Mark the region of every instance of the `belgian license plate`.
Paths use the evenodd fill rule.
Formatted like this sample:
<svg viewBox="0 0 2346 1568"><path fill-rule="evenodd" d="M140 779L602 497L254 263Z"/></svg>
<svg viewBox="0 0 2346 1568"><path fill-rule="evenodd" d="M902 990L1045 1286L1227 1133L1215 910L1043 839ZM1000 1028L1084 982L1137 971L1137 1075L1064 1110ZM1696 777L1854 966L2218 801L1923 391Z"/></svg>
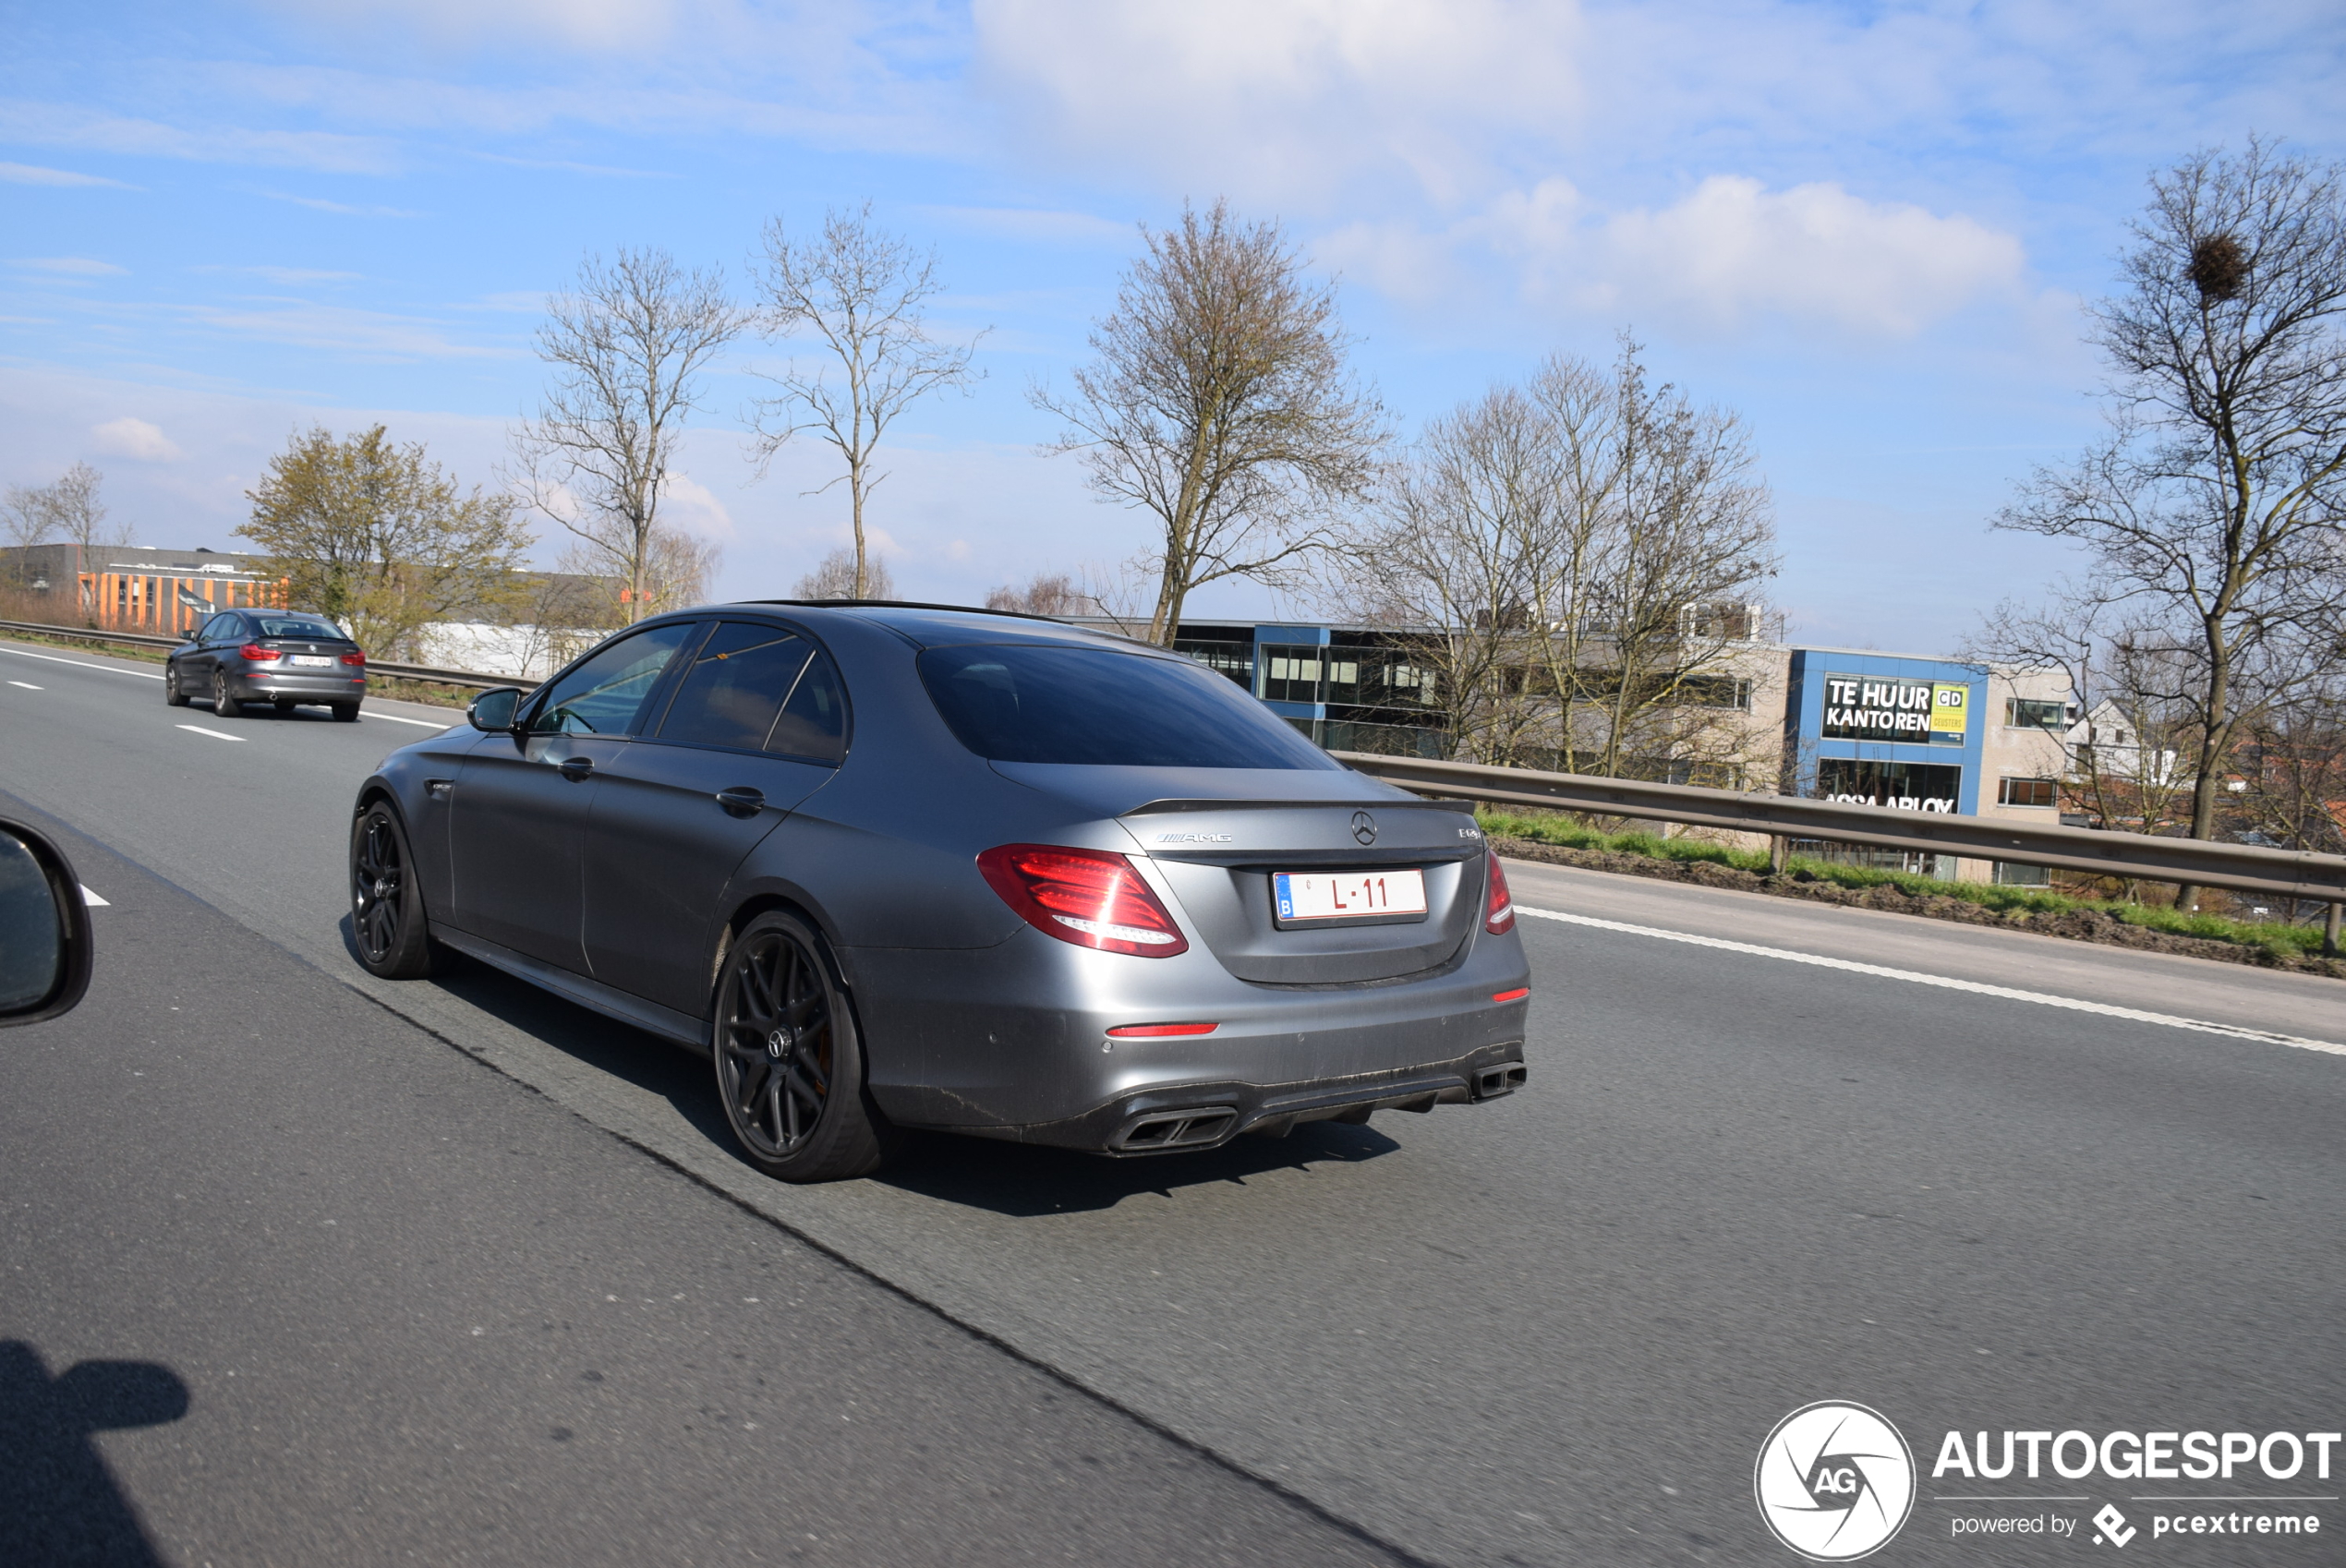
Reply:
<svg viewBox="0 0 2346 1568"><path fill-rule="evenodd" d="M1281 922L1356 919L1427 913L1423 873L1416 868L1350 873L1274 873L1275 911Z"/></svg>
<svg viewBox="0 0 2346 1568"><path fill-rule="evenodd" d="M294 666L310 668L320 668L330 667L335 662L331 656L293 655L289 660Z"/></svg>

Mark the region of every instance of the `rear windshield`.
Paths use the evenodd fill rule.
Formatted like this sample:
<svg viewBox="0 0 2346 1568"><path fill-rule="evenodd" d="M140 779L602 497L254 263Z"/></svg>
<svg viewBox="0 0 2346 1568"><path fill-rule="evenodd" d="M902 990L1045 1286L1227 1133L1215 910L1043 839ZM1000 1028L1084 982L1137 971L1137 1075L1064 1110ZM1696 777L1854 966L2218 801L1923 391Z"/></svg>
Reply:
<svg viewBox="0 0 2346 1568"><path fill-rule="evenodd" d="M251 617L260 636L272 638L308 638L348 641L346 634L333 624L321 619L305 616L260 613Z"/></svg>
<svg viewBox="0 0 2346 1568"><path fill-rule="evenodd" d="M1341 768L1334 759L1225 678L1189 661L1096 649L1031 645L994 645L934 648L919 656L919 671L935 706L964 746L992 760L1028 763L1297 770Z"/></svg>

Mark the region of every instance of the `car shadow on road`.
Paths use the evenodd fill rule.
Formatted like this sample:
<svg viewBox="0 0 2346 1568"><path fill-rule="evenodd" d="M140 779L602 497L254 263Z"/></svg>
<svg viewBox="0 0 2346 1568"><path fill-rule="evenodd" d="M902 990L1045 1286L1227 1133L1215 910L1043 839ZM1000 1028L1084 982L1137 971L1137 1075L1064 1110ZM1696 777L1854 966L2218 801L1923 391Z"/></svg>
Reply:
<svg viewBox="0 0 2346 1568"><path fill-rule="evenodd" d="M190 1404L187 1384L168 1368L150 1361L84 1360L53 1378L33 1345L16 1340L0 1340L0 1563L82 1563L93 1568L159 1568L163 1562L91 1438L97 1432L170 1423L186 1416Z"/></svg>
<svg viewBox="0 0 2346 1568"><path fill-rule="evenodd" d="M873 1180L933 1199L1018 1218L1107 1209L1143 1193L1168 1197L1177 1189L1212 1184L1243 1185L1249 1177L1281 1170L1307 1170L1316 1164L1361 1163L1397 1150L1397 1142L1368 1125L1307 1123L1282 1140L1242 1136L1217 1150L1115 1160L1081 1152L934 1133L909 1134L902 1152ZM724 1118L706 1057L575 1004L466 958L435 982L444 991L580 1063L662 1099L708 1143L751 1169ZM345 949L357 961L355 930L347 915L339 923Z"/></svg>
<svg viewBox="0 0 2346 1568"><path fill-rule="evenodd" d="M732 1134L717 1102L707 1057L628 1024L617 1021L469 958L458 958L453 968L431 983L535 1040L617 1080L666 1100L686 1122L721 1149L732 1146ZM344 948L354 963L359 962L354 925L347 914L338 923Z"/></svg>
<svg viewBox="0 0 2346 1568"><path fill-rule="evenodd" d="M1249 1178L1276 1171L1305 1171L1317 1164L1362 1163L1396 1151L1400 1144L1370 1126L1323 1122L1306 1124L1283 1139L1241 1136L1218 1149L1204 1152L1114 1159L1081 1152L938 1134L916 1135L901 1156L872 1180L930 1198L1020 1218L1103 1210L1142 1194L1169 1198L1177 1189L1216 1184L1245 1186Z"/></svg>

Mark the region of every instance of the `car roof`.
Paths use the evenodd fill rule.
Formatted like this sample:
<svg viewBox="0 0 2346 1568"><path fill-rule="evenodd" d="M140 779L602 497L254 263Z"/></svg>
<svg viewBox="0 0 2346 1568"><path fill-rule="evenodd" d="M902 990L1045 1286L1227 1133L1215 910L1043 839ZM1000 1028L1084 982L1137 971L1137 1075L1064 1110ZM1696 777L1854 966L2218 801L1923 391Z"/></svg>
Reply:
<svg viewBox="0 0 2346 1568"><path fill-rule="evenodd" d="M915 645L926 647L979 642L1020 642L1101 646L1130 652L1165 652L1139 640L1022 612L990 610L969 607L900 601L857 600L777 600L751 601L703 609L785 609L804 619L816 630L826 621L848 619L885 626Z"/></svg>

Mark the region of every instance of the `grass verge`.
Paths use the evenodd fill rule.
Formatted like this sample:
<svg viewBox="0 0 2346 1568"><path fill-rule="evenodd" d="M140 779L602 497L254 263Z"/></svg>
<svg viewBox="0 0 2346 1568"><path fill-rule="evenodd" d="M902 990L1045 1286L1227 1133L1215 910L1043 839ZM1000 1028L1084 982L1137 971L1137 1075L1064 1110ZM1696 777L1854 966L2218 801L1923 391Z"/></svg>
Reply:
<svg viewBox="0 0 2346 1568"><path fill-rule="evenodd" d="M2247 921L2114 900L2086 899L2044 889L1944 880L1904 872L1875 869L1793 856L1785 873L1796 880L1821 881L1855 890L1889 886L1917 899L1937 897L1960 900L2001 914L2019 916L2088 911L2153 931L2265 949L2281 959L2318 956L2323 935L2318 928ZM1763 876L1769 872L1767 854L1704 841L1664 838L1642 831L1605 834L1562 816L1521 814L1484 810L1476 814L1488 836L1682 862L1709 862Z"/></svg>

